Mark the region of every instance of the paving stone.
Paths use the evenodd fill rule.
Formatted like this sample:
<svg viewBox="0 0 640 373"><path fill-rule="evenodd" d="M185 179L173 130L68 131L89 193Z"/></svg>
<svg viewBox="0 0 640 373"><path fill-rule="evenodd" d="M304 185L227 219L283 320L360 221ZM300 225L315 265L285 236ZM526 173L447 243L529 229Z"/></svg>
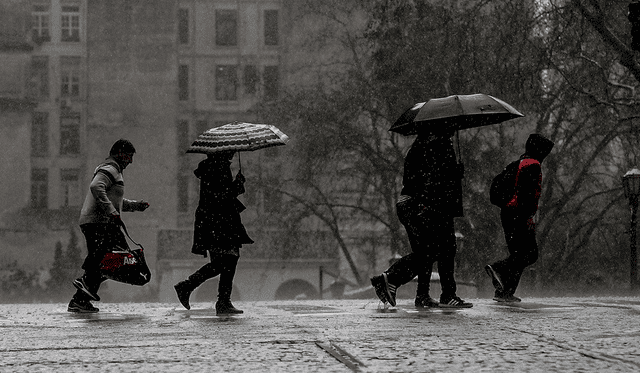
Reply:
<svg viewBox="0 0 640 373"><path fill-rule="evenodd" d="M65 372L229 372L348 372L355 371L378 372L483 372L553 372L600 371L623 372L640 370L640 298L586 298L541 298L526 300L520 305L504 306L487 299L471 300L476 306L462 310L417 310L409 300L401 300L397 308L385 308L373 300L314 300L283 302L237 302L237 306L246 311L243 315L219 318L209 304L195 304L190 312L176 304L146 303L102 303L98 314L67 314L65 304L0 304L0 372L60 371Z"/></svg>

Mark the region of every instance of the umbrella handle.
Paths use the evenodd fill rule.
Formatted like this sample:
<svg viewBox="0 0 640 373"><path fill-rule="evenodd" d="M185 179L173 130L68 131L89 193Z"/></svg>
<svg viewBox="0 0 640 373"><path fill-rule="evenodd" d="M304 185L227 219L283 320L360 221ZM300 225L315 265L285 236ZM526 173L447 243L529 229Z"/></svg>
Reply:
<svg viewBox="0 0 640 373"><path fill-rule="evenodd" d="M457 160L459 164L463 162L461 162L462 160L460 147L459 130L456 130L456 140L457 144L458 152L457 151L458 160Z"/></svg>
<svg viewBox="0 0 640 373"><path fill-rule="evenodd" d="M461 179L464 179L464 166L462 162L462 157L460 147L459 130L456 130L456 139L458 151L457 154L457 166ZM463 186L466 186L466 180L463 181Z"/></svg>
<svg viewBox="0 0 640 373"><path fill-rule="evenodd" d="M241 163L240 156L240 152L238 152L238 156L239 168L239 172L241 172Z"/></svg>

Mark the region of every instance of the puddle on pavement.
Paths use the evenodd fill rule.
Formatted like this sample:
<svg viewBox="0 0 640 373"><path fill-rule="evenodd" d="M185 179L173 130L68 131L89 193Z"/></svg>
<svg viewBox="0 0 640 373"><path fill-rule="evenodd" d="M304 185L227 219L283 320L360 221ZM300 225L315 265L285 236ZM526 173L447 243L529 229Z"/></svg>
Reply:
<svg viewBox="0 0 640 373"><path fill-rule="evenodd" d="M227 322L235 323L245 319L246 314L241 314L217 315L214 308L193 308L190 310L181 309L175 311L174 315L178 317L183 321L185 320L200 321L205 321L218 322L222 323Z"/></svg>
<svg viewBox="0 0 640 373"><path fill-rule="evenodd" d="M292 304L288 304L286 305L269 305L268 308L292 313L295 317L322 317L327 316L348 315L352 315L353 312L340 309L332 307L324 306L318 306L302 304L298 305Z"/></svg>
<svg viewBox="0 0 640 373"><path fill-rule="evenodd" d="M268 307L271 308L285 311L290 312L296 315L305 314L305 315L314 314L349 314L342 310L331 307L324 306L304 305L306 304L296 305L272 305Z"/></svg>
<svg viewBox="0 0 640 373"><path fill-rule="evenodd" d="M576 306L575 304L569 305L555 305L539 303L522 302L504 303L496 302L498 303L489 304L490 307L494 307L500 309L511 312L551 312L562 311L575 310L585 308L580 306Z"/></svg>
<svg viewBox="0 0 640 373"><path fill-rule="evenodd" d="M101 312L95 313L69 313L63 314L66 321L71 322L83 323L84 322L120 322L137 321L142 319L146 319L149 317L145 315L135 314L128 314L108 312Z"/></svg>

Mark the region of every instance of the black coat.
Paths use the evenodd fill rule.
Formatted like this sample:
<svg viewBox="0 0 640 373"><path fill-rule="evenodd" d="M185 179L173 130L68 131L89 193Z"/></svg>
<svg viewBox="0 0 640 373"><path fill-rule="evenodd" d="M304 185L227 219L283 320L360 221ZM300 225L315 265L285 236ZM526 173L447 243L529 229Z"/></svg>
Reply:
<svg viewBox="0 0 640 373"><path fill-rule="evenodd" d="M240 213L246 208L236 197L244 192L244 187L241 181L233 179L229 161L225 159L208 158L199 164L194 173L200 180L200 195L199 204L195 212L194 242L192 248L192 253L206 255L208 249L215 253L221 250L226 250L230 247L239 247L243 244L250 244L254 241L249 237L241 221Z"/></svg>
<svg viewBox="0 0 640 373"><path fill-rule="evenodd" d="M462 199L462 172L458 166L452 140L447 137L439 137L419 136L412 145L405 159L404 165L403 188L401 194L410 196L417 199L421 203L431 212L445 216L454 217L463 216Z"/></svg>

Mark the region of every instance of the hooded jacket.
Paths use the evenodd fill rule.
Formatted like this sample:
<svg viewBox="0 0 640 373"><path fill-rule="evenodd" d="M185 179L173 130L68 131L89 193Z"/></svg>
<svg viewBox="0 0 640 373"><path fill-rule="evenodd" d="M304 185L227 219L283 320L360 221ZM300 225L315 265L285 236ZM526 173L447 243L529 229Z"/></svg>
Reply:
<svg viewBox="0 0 640 373"><path fill-rule="evenodd" d="M551 151L554 145L552 141L539 134L531 134L528 139L525 146L525 153L521 156L515 179L515 192L512 198L507 204L506 208L516 209L518 215L530 218L537 213L539 197L540 199L542 180L541 163Z"/></svg>
<svg viewBox="0 0 640 373"><path fill-rule="evenodd" d="M244 205L236 198L245 191L243 183L233 179L229 161L223 157L210 157L200 162L194 173L196 177L200 179L200 197L195 216L194 238L192 253L206 256L208 250L217 253L222 253L230 247L234 248L239 247L243 244L250 244L254 241L249 237L241 221L240 213L245 209Z"/></svg>

